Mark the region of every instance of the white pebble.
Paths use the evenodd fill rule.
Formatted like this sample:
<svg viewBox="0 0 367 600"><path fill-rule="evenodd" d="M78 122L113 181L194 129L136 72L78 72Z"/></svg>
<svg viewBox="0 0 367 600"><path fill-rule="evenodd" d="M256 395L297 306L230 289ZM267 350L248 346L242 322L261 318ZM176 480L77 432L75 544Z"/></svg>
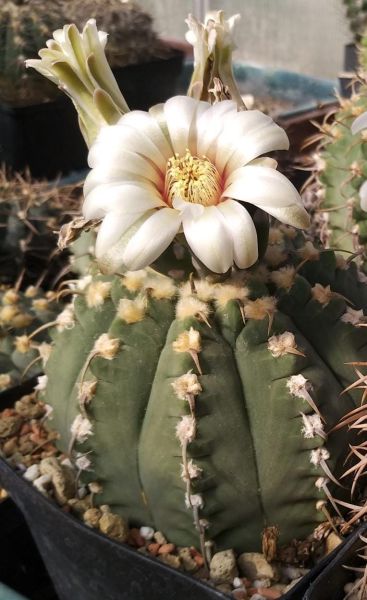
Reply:
<svg viewBox="0 0 367 600"><path fill-rule="evenodd" d="M253 580L253 587L256 588L268 588L271 586L271 582L270 579L267 578L263 579Z"/></svg>
<svg viewBox="0 0 367 600"><path fill-rule="evenodd" d="M256 593L252 595L249 600L266 600L266 598L260 594Z"/></svg>
<svg viewBox="0 0 367 600"><path fill-rule="evenodd" d="M296 567L291 566L287 566L282 568L282 575L290 581L292 581L301 577L309 572L309 569L307 569Z"/></svg>
<svg viewBox="0 0 367 600"><path fill-rule="evenodd" d="M232 584L234 588L239 588L243 586L242 581L239 577L235 577L233 580Z"/></svg>
<svg viewBox="0 0 367 600"><path fill-rule="evenodd" d="M80 500L81 499L85 498L88 493L88 490L86 486L81 486L83 487L78 488L77 492L77 496Z"/></svg>
<svg viewBox="0 0 367 600"><path fill-rule="evenodd" d="M45 487L45 485L49 484L50 483L52 479L51 475L47 474L43 475L42 475L33 481L33 485L42 493L46 495L47 495L47 491Z"/></svg>
<svg viewBox="0 0 367 600"><path fill-rule="evenodd" d="M28 469L24 472L23 476L26 480L32 482L38 478L40 474L39 466L38 464L34 464L27 468Z"/></svg>
<svg viewBox="0 0 367 600"><path fill-rule="evenodd" d="M144 526L140 528L140 534L144 539L149 540L153 539L154 534L154 530L152 527Z"/></svg>

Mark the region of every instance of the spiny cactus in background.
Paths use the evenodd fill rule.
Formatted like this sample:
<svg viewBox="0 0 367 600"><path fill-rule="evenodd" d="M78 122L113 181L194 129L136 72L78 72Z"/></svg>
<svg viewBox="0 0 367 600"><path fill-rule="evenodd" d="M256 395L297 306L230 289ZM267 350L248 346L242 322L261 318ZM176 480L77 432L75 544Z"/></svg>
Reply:
<svg viewBox="0 0 367 600"><path fill-rule="evenodd" d="M336 479L342 470L348 439L344 429L327 435L343 414L355 406L354 392L341 394L352 381L347 362L366 359L367 330L360 327L367 298L367 286L359 281L355 267L329 251L319 250L289 227L270 229L270 244L262 264L218 284L192 278L178 287L171 279L148 270L128 273L123 276L89 276L78 285L63 330L51 326L54 347L46 367L47 385L43 398L53 409L52 427L60 433L60 449L77 459L83 456L84 481L99 481L102 489L97 499L134 523L155 526L177 545L203 545L205 539L213 540L218 549L233 548L239 551L260 549L263 529L273 525L279 527L281 543L306 536L324 517L323 511L328 500L339 510Z"/></svg>
<svg viewBox="0 0 367 600"><path fill-rule="evenodd" d="M123 67L128 65L147 62L152 59L163 58L169 55L169 51L167 47L158 37L152 26L153 22L151 15L140 8L138 4L125 0L82 0L69 0L67 3L68 21L75 23L78 27L82 28L88 18L96 18L97 25L100 30L109 32L108 43L106 47L106 55L111 68Z"/></svg>
<svg viewBox="0 0 367 600"><path fill-rule="evenodd" d="M21 382L24 375L30 377L42 372L49 356L51 348L47 331L43 326L47 322L58 318L57 327L61 319L57 316L60 310L54 291L45 293L40 289L30 285L23 293L14 288L3 286L0 289L0 392ZM31 332L35 333L34 338Z"/></svg>
<svg viewBox="0 0 367 600"><path fill-rule="evenodd" d="M24 64L25 58L36 58L39 48L44 46L52 31L61 27L68 20L65 0L53 0L49 2L42 0L4 0L0 7L0 98L1 102L17 106L40 103L55 98L59 91L47 81L32 70L26 70Z"/></svg>
<svg viewBox="0 0 367 600"><path fill-rule="evenodd" d="M354 35L356 40L359 40L360 38L365 32L367 25L367 0L343 0L346 7L346 15L350 22L350 28Z"/></svg>
<svg viewBox="0 0 367 600"><path fill-rule="evenodd" d="M57 238L55 234L63 223L78 211L80 202L79 198L80 194L78 185L58 187L47 182L34 181L28 176L23 177L19 175L9 178L4 170L0 170L0 283L14 284L20 276L24 285L43 281L45 285L55 279L68 262L68 253L60 254L57 250Z"/></svg>
<svg viewBox="0 0 367 600"><path fill-rule="evenodd" d="M367 82L360 73L361 82L350 98L338 98L339 106L333 114L327 116L324 122L319 128L319 132L313 139L319 139L318 148L312 159L312 175L306 184L303 197L306 207L313 216L313 229L325 246L360 254L357 261L365 271L365 251L367 240L367 216L360 206L359 190L363 182L367 177L367 137L365 131L352 135L351 126L354 120L367 109Z"/></svg>

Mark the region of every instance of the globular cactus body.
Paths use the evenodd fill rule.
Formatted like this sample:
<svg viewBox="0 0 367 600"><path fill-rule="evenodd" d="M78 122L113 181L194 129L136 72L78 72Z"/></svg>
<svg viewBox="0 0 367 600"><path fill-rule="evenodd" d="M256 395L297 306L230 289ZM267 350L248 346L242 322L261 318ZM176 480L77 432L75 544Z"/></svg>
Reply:
<svg viewBox="0 0 367 600"><path fill-rule="evenodd" d="M366 359L367 334L360 324L367 297L367 287L358 280L354 266L339 263L332 251L323 252L293 238L293 231L285 227L270 248L263 264L247 273L245 282L234 279L218 285L192 280L179 289L163 276L137 273L121 277L96 276L74 301L74 316L68 327L54 335L55 347L45 369L49 379L44 399L53 407L52 426L61 434L60 449L87 455L90 465L82 474L84 481L98 481L103 488L97 502L106 503L133 523L154 525L178 545L198 545L199 537L213 539L219 549L232 547L239 551L260 549L263 528L274 525L279 528L281 543L308 535L325 516L315 508L318 501L331 498L334 477L340 475L348 441L345 430L327 434L345 412L355 407L354 391L342 394L343 389L352 383L353 371L343 363Z"/></svg>

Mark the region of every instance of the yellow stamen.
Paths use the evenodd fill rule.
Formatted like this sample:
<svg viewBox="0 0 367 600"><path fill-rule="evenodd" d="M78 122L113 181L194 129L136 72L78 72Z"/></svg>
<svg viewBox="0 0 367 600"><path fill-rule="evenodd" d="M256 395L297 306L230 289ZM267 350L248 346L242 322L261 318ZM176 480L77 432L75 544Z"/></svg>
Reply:
<svg viewBox="0 0 367 600"><path fill-rule="evenodd" d="M221 178L215 166L204 156L202 157L192 156L189 150L186 150L186 154L182 157L177 154L169 159L167 165L165 184L165 192L168 203L171 205L175 197L180 198L189 202L209 206L217 204L219 201L221 193Z"/></svg>

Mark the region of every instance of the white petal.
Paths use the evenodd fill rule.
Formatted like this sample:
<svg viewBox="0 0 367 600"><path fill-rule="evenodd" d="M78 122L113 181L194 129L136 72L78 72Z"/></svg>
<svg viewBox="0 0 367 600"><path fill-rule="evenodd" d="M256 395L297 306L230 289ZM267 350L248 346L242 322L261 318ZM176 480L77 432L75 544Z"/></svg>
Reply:
<svg viewBox="0 0 367 600"><path fill-rule="evenodd" d="M280 127L268 116L256 110L238 112L226 121L226 126L222 133L219 135L217 143L217 153L215 159L216 167L222 172L225 168L227 173L238 167L243 166L261 155L276 150L289 149L289 140L284 130Z"/></svg>
<svg viewBox="0 0 367 600"><path fill-rule="evenodd" d="M102 223L98 231L95 250L97 259L101 257L108 252L108 251L133 224L135 222L141 217L141 213L128 214L117 212L109 212L104 218Z"/></svg>
<svg viewBox="0 0 367 600"><path fill-rule="evenodd" d="M367 111L357 117L353 122L351 126L352 135L353 134L355 134L366 128L367 128Z"/></svg>
<svg viewBox="0 0 367 600"><path fill-rule="evenodd" d="M86 219L102 218L107 213L111 211L118 211L128 213L136 213L162 206L165 206L165 204L153 186L149 185L139 185L128 182L123 182L119 183L103 184L94 188L86 197L83 206L83 214Z"/></svg>
<svg viewBox="0 0 367 600"><path fill-rule="evenodd" d="M148 219L144 223L130 240L126 247L123 257L123 262L129 270L139 270L149 265L159 257L169 245L178 231L181 223L181 217L177 211L168 207L157 211Z"/></svg>
<svg viewBox="0 0 367 600"><path fill-rule="evenodd" d="M189 146L191 126L195 118L195 115L198 108L198 101L192 98L185 96L176 96L169 99L164 105L164 112L169 134L174 151L180 155L184 155Z"/></svg>
<svg viewBox="0 0 367 600"><path fill-rule="evenodd" d="M258 246L256 229L253 221L247 210L238 202L234 200L228 200L221 203L217 206L218 210L222 213L227 230L233 240L233 249L234 261L239 268L247 268L251 266L257 261L258 255Z"/></svg>
<svg viewBox="0 0 367 600"><path fill-rule="evenodd" d="M216 142L219 134L222 130L226 123L228 115L237 114L237 106L235 102L231 100L226 100L213 105L198 118L196 127L198 139L197 146L197 154L200 156L206 155L210 160L214 160L216 151Z"/></svg>
<svg viewBox="0 0 367 600"><path fill-rule="evenodd" d="M222 197L227 198L232 198L255 205L287 224L294 225L295 227L306 228L309 226L309 218L307 213L303 207L301 199L296 189L286 177L272 168L260 166L247 166L237 170L237 177L225 190Z"/></svg>
<svg viewBox="0 0 367 600"><path fill-rule="evenodd" d="M218 273L226 273L233 263L233 242L224 224L222 216L216 206L206 207L202 215L198 218L193 218L189 212L185 211L183 215L183 228L186 239L190 247L199 260L212 271Z"/></svg>
<svg viewBox="0 0 367 600"><path fill-rule="evenodd" d="M123 116L116 125L106 126L101 129L97 138L90 150L88 158L89 166L93 168L99 164L104 164L107 160L111 163L120 164L121 154L127 151L139 154L147 158L152 162L164 173L167 160L145 133L127 125L123 124Z"/></svg>
<svg viewBox="0 0 367 600"><path fill-rule="evenodd" d="M129 152L121 152L121 160L118 164L106 160L103 164L99 163L88 175L84 184L84 196L88 195L97 185L108 183L117 183L123 181L142 181L153 184L159 189L163 189L164 181L162 175L154 168L150 162L140 155Z"/></svg>
<svg viewBox="0 0 367 600"><path fill-rule="evenodd" d="M156 119L147 112L135 110L137 111L132 111L123 116L123 118L120 122L126 125L128 125L140 131L144 132L159 150L162 155L166 157L167 160L174 154L172 146L164 135Z"/></svg>
<svg viewBox="0 0 367 600"><path fill-rule="evenodd" d="M278 164L277 161L269 157L261 157L263 158L258 158L251 161L245 168L252 166L256 167L260 166L267 167L273 169L277 169ZM240 179L243 167L240 168L233 170L228 176L225 180L225 189L239 177Z"/></svg>
<svg viewBox="0 0 367 600"><path fill-rule="evenodd" d="M360 199L360 205L362 210L367 211L367 181L365 181L362 185L359 191Z"/></svg>

